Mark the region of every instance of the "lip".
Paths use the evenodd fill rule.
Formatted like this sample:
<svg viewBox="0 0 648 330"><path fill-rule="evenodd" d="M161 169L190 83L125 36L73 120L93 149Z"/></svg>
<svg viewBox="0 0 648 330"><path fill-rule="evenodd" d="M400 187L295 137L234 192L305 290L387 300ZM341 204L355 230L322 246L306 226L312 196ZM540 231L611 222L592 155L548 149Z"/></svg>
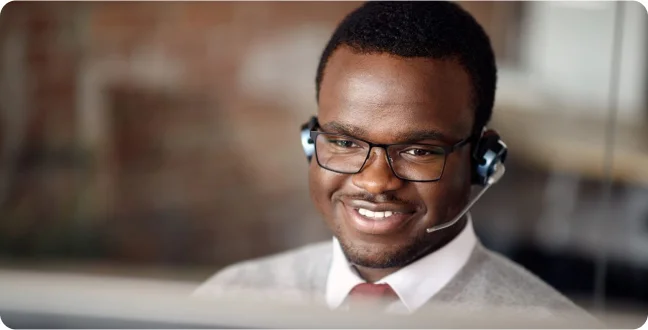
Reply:
<svg viewBox="0 0 648 330"><path fill-rule="evenodd" d="M343 203L347 218L349 224L358 231L366 234L377 235L384 235L396 232L415 215L415 210L402 205L382 204L375 204L363 201L354 200L347 203ZM376 212L382 212L387 211L398 212L389 217L380 219L380 220L369 218L360 214L357 208L362 208Z"/></svg>

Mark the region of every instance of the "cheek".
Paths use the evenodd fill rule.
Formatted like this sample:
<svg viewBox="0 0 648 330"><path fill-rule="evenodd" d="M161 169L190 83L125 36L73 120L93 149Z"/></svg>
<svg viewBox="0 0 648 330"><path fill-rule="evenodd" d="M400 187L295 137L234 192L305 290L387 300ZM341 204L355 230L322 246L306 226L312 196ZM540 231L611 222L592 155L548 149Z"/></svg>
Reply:
<svg viewBox="0 0 648 330"><path fill-rule="evenodd" d="M332 195L339 189L340 183L339 175L321 168L314 162L310 164L309 171L309 188L310 196L314 204L320 213L327 215L331 213L332 204L331 199Z"/></svg>
<svg viewBox="0 0 648 330"><path fill-rule="evenodd" d="M441 181L431 184L417 184L417 190L421 197L426 203L429 213L439 218L445 218L447 213L455 213L465 205L470 193L470 164L467 154L451 160L449 158Z"/></svg>
<svg viewBox="0 0 648 330"><path fill-rule="evenodd" d="M468 148L461 154L461 157L457 157L453 159L447 167L446 171L449 180L447 180L449 186L448 189L455 191L466 193L469 193L471 182L471 170L470 153Z"/></svg>
<svg viewBox="0 0 648 330"><path fill-rule="evenodd" d="M471 183L471 165L468 151L462 157L458 157L454 164L449 168L448 179L446 182L446 189L448 197L447 211L453 214L459 212L465 205L470 195Z"/></svg>

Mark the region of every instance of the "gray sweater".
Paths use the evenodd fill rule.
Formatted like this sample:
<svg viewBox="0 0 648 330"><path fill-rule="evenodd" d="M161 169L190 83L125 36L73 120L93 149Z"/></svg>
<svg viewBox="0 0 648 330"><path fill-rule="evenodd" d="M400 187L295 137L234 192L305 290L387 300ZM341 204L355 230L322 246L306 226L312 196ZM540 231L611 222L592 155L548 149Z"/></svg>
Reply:
<svg viewBox="0 0 648 330"><path fill-rule="evenodd" d="M513 311L518 310L526 315L531 314L535 317L557 318L562 317L572 318L577 317L596 322L591 316L537 277L515 263L477 243L468 261L454 278L428 301L428 305L440 304L454 306L461 306L462 310L479 312L486 308L502 308ZM228 267L212 277L196 291L196 295L214 297L222 296L232 293L250 292L261 298L265 293L276 298L279 291L282 297L299 301L320 304L325 304L326 282L332 258L332 247L329 241L310 245L297 249L259 259L242 262ZM587 324L597 326L595 322Z"/></svg>

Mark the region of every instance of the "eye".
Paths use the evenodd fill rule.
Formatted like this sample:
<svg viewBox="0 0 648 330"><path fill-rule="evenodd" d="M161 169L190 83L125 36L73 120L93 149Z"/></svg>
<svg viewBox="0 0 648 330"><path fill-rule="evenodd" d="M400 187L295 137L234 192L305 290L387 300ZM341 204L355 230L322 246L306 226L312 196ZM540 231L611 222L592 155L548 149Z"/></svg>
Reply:
<svg viewBox="0 0 648 330"><path fill-rule="evenodd" d="M403 152L405 153L412 156L427 156L434 155L438 154L438 153L431 150L422 149L418 148L414 148L406 150Z"/></svg>
<svg viewBox="0 0 648 330"><path fill-rule="evenodd" d="M329 142L337 147L342 148L351 148L358 147L358 146L355 142L350 140L336 139L329 139Z"/></svg>
<svg viewBox="0 0 648 330"><path fill-rule="evenodd" d="M442 149L432 148L421 146L412 146L400 152L400 155L405 159L410 161L423 162L438 161L442 159L444 153Z"/></svg>

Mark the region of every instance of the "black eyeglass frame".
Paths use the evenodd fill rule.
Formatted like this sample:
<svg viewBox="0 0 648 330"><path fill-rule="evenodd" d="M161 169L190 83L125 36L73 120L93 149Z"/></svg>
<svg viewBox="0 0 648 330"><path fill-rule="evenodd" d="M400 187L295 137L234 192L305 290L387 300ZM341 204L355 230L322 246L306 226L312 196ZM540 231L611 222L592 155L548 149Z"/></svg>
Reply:
<svg viewBox="0 0 648 330"><path fill-rule="evenodd" d="M310 130L310 138L314 146L315 157L319 166L325 169L336 173L345 174L358 174L363 170L371 154L371 150L374 148L380 148L384 149L390 169L395 176L401 180L412 182L435 182L440 181L444 174L448 155L475 140L476 135L473 134L451 146L444 146L421 143L407 143L385 144L377 144L358 138L342 134L333 133L322 131ZM427 146L441 149L444 153L443 167L438 178L430 180L415 180L404 178L398 175L394 169L388 148L395 146L410 146L412 145ZM363 162L358 171L352 172L344 172L331 169L321 164L317 150L317 137L322 134L334 135L363 142L369 145L369 149Z"/></svg>

